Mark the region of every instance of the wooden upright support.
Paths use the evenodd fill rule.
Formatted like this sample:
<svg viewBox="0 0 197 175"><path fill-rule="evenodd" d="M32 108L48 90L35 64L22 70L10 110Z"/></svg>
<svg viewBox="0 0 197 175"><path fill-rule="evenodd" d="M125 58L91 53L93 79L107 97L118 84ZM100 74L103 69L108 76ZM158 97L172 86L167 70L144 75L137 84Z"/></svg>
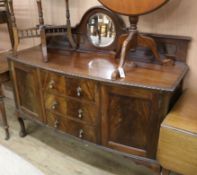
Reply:
<svg viewBox="0 0 197 175"><path fill-rule="evenodd" d="M159 64L164 65L173 65L174 63L172 59L170 59L166 58L162 60L159 53L158 54L157 46L156 42L152 38L144 36L138 33L137 26L138 21L139 17L137 16L129 16L130 25L129 34L125 34L121 36L120 37L118 42L116 58L120 58L120 60L118 68L114 71L112 75L112 79L117 80L115 79L121 78L125 78L124 65L126 61L126 59L130 50L136 50L137 47L140 46L149 48L152 52L155 58ZM132 66L134 67L137 65L133 62L131 62Z"/></svg>
<svg viewBox="0 0 197 175"><path fill-rule="evenodd" d="M42 1L41 0L37 0L38 13L39 17L39 24L40 26L44 25L43 11L42 5Z"/></svg>
<svg viewBox="0 0 197 175"><path fill-rule="evenodd" d="M66 6L66 12L67 26L67 37L73 49L74 48L75 49L76 48L76 44L73 38L71 25L70 18L69 2L69 1L70 0L65 0Z"/></svg>

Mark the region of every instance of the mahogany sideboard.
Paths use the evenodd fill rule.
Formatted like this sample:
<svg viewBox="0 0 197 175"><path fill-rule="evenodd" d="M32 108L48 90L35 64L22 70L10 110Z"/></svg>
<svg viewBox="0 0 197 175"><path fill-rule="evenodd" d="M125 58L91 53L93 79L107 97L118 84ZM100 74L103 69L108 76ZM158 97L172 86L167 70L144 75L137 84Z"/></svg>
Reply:
<svg viewBox="0 0 197 175"><path fill-rule="evenodd" d="M94 143L103 147L121 152L124 156L128 156L138 163L142 163L148 167L159 170L160 166L156 160L156 153L158 141L160 125L169 110L181 92L183 78L188 70L188 66L183 62L177 61L174 66L164 66L148 63L136 62L137 67L130 67L127 61L126 68L127 75L125 79L111 80L111 74L115 69L117 64L113 54L106 53L67 51L62 52L52 51L48 54L49 63L42 62L42 53L40 47L33 48L18 52L17 56L8 56L11 75L14 87L17 114L21 127L21 137L26 135L25 127L23 119L27 118L65 133L78 137L79 139Z"/></svg>

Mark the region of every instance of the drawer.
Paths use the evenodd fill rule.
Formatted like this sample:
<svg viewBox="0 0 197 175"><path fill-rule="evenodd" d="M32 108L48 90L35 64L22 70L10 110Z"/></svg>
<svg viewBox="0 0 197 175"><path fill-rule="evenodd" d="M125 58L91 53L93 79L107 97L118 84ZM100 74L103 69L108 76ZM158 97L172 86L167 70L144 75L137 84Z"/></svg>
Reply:
<svg viewBox="0 0 197 175"><path fill-rule="evenodd" d="M98 110L96 105L94 104L81 102L69 99L67 99L63 97L59 97L52 94L47 94L46 92L45 97L45 105L46 109L54 112L59 113L63 115L77 119L90 124L95 125L98 123Z"/></svg>
<svg viewBox="0 0 197 175"><path fill-rule="evenodd" d="M68 100L67 103L67 115L70 117L74 117L72 118L78 119L92 125L97 125L98 123L99 116L98 113L98 109L96 105L95 104L83 103L72 100Z"/></svg>
<svg viewBox="0 0 197 175"><path fill-rule="evenodd" d="M45 108L48 110L60 113L61 114L66 115L67 113L67 108L68 110L66 98L64 97L60 97L49 93L45 93L44 96Z"/></svg>
<svg viewBox="0 0 197 175"><path fill-rule="evenodd" d="M41 74L42 80L42 84L43 90L48 92L50 93L57 94L63 96L68 96L73 97L79 99L91 101L95 101L96 95L98 93L97 88L97 84L95 81L82 79L69 78L59 74L45 71L42 71Z"/></svg>
<svg viewBox="0 0 197 175"><path fill-rule="evenodd" d="M51 93L60 94L66 94L66 86L65 77L61 75L45 71L43 71L41 72L42 86L43 90Z"/></svg>
<svg viewBox="0 0 197 175"><path fill-rule="evenodd" d="M95 81L82 79L78 79L66 78L66 85L67 95L73 97L80 99L92 101L95 101L95 97L98 92L97 91L97 85Z"/></svg>
<svg viewBox="0 0 197 175"><path fill-rule="evenodd" d="M47 114L47 124L52 127L56 128L58 130L65 132L69 134L77 137L84 140L90 141L96 143L98 142L98 138L97 134L99 133L97 129L94 127L87 125L82 124L82 123L74 121L65 117L62 117L49 112Z"/></svg>

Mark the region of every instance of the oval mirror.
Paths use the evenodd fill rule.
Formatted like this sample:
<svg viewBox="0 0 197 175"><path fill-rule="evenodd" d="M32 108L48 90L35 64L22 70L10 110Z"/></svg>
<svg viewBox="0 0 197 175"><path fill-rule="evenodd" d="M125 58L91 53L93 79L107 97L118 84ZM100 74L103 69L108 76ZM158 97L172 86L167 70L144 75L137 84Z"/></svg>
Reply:
<svg viewBox="0 0 197 175"><path fill-rule="evenodd" d="M89 18L87 26L87 34L90 40L90 41L94 46L99 47L105 47L109 46L115 41L116 35L116 31L114 23L112 19L107 15L103 13L97 13L95 14Z"/></svg>

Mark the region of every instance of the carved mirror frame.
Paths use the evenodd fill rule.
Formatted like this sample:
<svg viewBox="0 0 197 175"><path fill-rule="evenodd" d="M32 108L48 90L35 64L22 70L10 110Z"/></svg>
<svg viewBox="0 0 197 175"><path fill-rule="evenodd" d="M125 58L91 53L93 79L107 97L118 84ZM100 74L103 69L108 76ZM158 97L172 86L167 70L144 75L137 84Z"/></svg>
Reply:
<svg viewBox="0 0 197 175"><path fill-rule="evenodd" d="M83 16L80 23L77 27L77 32L80 38L79 45L80 50L88 50L113 51L116 49L119 36L126 32L126 26L124 22L121 17L109 10L103 7L95 7L90 9L83 15ZM103 14L107 16L113 21L116 33L114 41L109 45L100 47L95 45L91 42L89 35L88 37L89 32L87 28L87 26L91 17L92 17L97 14Z"/></svg>

